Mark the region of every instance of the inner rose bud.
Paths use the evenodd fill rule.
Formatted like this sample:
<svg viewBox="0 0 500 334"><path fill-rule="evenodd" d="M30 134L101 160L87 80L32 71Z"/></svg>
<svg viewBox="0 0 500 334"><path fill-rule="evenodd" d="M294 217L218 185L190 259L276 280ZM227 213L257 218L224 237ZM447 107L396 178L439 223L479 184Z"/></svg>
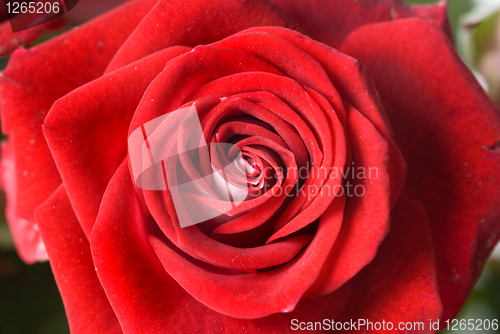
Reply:
<svg viewBox="0 0 500 334"><path fill-rule="evenodd" d="M235 145L227 143L212 143L208 146L204 137L196 108L194 104L190 107L182 108L148 122L140 128L136 129L129 138L129 152L132 170L136 184L140 188L147 190L164 190L168 188L171 193L181 227L197 224L219 216L226 213L245 200L248 194L246 173L240 149Z"/></svg>

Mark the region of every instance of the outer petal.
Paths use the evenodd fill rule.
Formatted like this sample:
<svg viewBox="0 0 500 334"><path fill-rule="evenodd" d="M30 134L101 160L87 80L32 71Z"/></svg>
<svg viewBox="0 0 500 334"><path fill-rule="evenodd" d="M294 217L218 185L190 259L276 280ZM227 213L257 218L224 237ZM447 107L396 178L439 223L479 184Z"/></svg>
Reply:
<svg viewBox="0 0 500 334"><path fill-rule="evenodd" d="M309 36L333 47L338 48L349 33L359 27L372 23L396 19L402 17L407 17L412 16L411 11L403 4L401 0L365 0L357 1L335 0L271 0L276 4L295 20L307 31Z"/></svg>
<svg viewBox="0 0 500 334"><path fill-rule="evenodd" d="M43 261L48 259L47 253L39 232L38 227L34 221L18 217L15 212L15 205L17 186L15 176L15 168L13 156L8 144L4 143L0 146L1 152L0 180L1 185L7 196L7 201L5 213L14 242L19 256L27 263L33 263L37 261Z"/></svg>
<svg viewBox="0 0 500 334"><path fill-rule="evenodd" d="M210 309L194 299L170 277L154 254L148 239L149 235L158 233L155 222L149 217L142 216L128 168L126 162L120 166L105 193L101 210L91 237L91 247L98 275L109 299L119 319L125 333L184 333L200 331L206 333L294 333L290 328L291 319L307 319L313 321L320 321L336 316L343 306L350 292L350 285L346 286L336 292L325 297L300 302L293 312L275 315L253 320L238 319L223 315ZM173 246L170 250L173 265L187 261ZM212 298L224 300L225 295L213 294ZM235 298L242 291L233 291ZM209 284L205 283L205 288L209 288Z"/></svg>
<svg viewBox="0 0 500 334"><path fill-rule="evenodd" d="M189 1L181 0L158 1L158 3L145 18L119 51L109 66L108 71L115 69L164 48L176 45L195 46L214 42L248 28L256 26L284 26L291 29L299 29L294 21L287 16L268 0L193 0Z"/></svg>
<svg viewBox="0 0 500 334"><path fill-rule="evenodd" d="M90 252L89 244L74 214L63 185L36 211L36 219L39 226L50 257L50 263L64 303L72 334L87 333L91 334L110 333L122 333L121 328L98 279L94 269L94 264Z"/></svg>
<svg viewBox="0 0 500 334"><path fill-rule="evenodd" d="M93 81L75 90L59 100L54 104L45 120L44 132L53 157L60 173L77 216L87 236L89 236L96 219L102 197L110 179L127 154L127 135L132 117L146 88L169 60L189 50L187 47L173 47L156 53Z"/></svg>
<svg viewBox="0 0 500 334"><path fill-rule="evenodd" d="M367 120L357 111L353 109L349 111L349 119L354 160L357 166L361 166L367 171L374 169L377 173L365 179L353 179L353 190L361 186L363 190L363 196L354 195L348 199L345 209L345 215L339 236L335 242L321 271L319 278L310 289L308 293L323 294L336 290L373 260L378 251L379 246L386 236L390 228L390 213L394 204L389 201L390 190L394 175L390 175L384 167L389 163L389 145Z"/></svg>
<svg viewBox="0 0 500 334"><path fill-rule="evenodd" d="M367 26L356 31L345 41L343 51L359 59L370 69L395 132L396 140L408 164L407 192L422 203L428 213L436 255L441 298L444 305L444 318L452 318L463 304L480 273L486 258L500 237L500 115L470 72L456 54L449 40L438 27L431 23L417 19L412 19Z"/></svg>
<svg viewBox="0 0 500 334"><path fill-rule="evenodd" d="M42 134L42 123L49 109L56 100L72 90L101 75L111 58L139 21L151 7L151 1L137 1L125 5L84 25L45 43L27 50L19 49L14 53L7 68L3 73L0 83L1 97L2 131L9 134L16 164L16 175L18 187L17 197L23 200L17 202L17 215L32 220L34 209L44 201L60 184L59 176ZM40 184L41 179L44 183Z"/></svg>
<svg viewBox="0 0 500 334"><path fill-rule="evenodd" d="M353 279L353 288L348 306L344 310L340 317L342 321L353 319L369 319L372 323L385 321L394 324L394 330L381 331L368 328L366 332L359 328L359 332L368 333L434 333L429 324L429 320L436 321L441 317L442 307L440 301L437 283L435 259L428 222L424 209L420 204L403 196L397 203L392 213L392 230L382 244L375 260ZM422 322L424 327L416 328L412 331L398 330L399 322L411 322L413 327L415 322Z"/></svg>

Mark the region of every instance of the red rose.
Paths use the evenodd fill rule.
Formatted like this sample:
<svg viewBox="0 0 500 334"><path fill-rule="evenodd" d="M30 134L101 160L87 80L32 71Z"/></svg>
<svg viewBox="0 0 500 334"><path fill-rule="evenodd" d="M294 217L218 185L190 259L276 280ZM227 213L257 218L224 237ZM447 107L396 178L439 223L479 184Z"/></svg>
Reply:
<svg viewBox="0 0 500 334"><path fill-rule="evenodd" d="M21 255L33 262L41 244L26 244L26 230L16 228L20 219L39 229L67 311L72 333L186 333L284 333L302 329L366 330L359 318L371 322L367 331L404 331L399 322L415 324L415 332L436 332L430 323L455 317L468 295L500 233L500 115L455 52L449 38L443 5L412 9L397 1L274 1L279 7L265 0L233 1L137 1L125 4L89 23L33 48L16 50L1 80L2 126L14 159L4 154L4 182L13 211L11 221ZM134 165L157 147L166 151L156 166L167 181L164 189L150 190L147 178L139 179ZM220 166L230 165L226 185L248 191L247 200L230 205L201 174L222 175ZM210 208L226 214L184 228L180 218L192 218ZM215 196L201 196L179 188L187 179ZM139 153L127 147L136 134L143 134ZM239 168L246 171L244 179L233 173ZM215 149L219 143L228 145L228 151ZM184 199L179 207L175 196Z"/></svg>

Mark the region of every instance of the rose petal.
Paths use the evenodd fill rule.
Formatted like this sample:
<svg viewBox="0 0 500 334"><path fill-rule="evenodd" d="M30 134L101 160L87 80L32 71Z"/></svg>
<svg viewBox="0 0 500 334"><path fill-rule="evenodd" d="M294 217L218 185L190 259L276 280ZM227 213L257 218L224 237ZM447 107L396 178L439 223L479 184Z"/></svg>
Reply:
<svg viewBox="0 0 500 334"><path fill-rule="evenodd" d="M240 275L228 274L223 270L200 263L185 254L181 258L177 253L176 247L169 243L161 237L154 238L162 240L162 244L155 243L155 252L160 252L164 267L187 291L208 306L223 314L235 315L239 318L254 318L293 309L300 298L302 293L314 278L318 267L323 260L329 246L333 242L340 227L343 211L343 201L339 198L324 217L324 221L320 226L318 234L307 248L298 258L278 269L261 273ZM110 194L110 196L104 199L101 208L109 207L109 209L118 207L116 201L125 200ZM109 220L108 214L102 214L98 220ZM228 296L222 299L218 298L214 299L213 296ZM238 291L238 297L229 291ZM157 209L162 209L161 205Z"/></svg>
<svg viewBox="0 0 500 334"><path fill-rule="evenodd" d="M435 24L417 19L411 19L387 23L382 23L361 28L350 35L342 49L347 53L359 58L370 69L395 131L395 137L408 163L408 179L406 190L423 204L428 214L436 253L440 293L444 308L444 320L454 317L465 301L481 271L487 256L500 237L500 157L498 145L500 138L500 115L474 77L462 62L445 34Z"/></svg>
<svg viewBox="0 0 500 334"><path fill-rule="evenodd" d="M339 116L342 121L345 119L342 100L329 78L323 67L312 57L307 52L307 50L301 50L289 40L279 38L265 32L260 32L258 28L254 28L229 37L219 42L213 43L213 46L230 48L240 50L254 55L266 61L282 71L287 76L294 79L301 85L314 89L323 95L328 97L329 102L332 104L334 110Z"/></svg>
<svg viewBox="0 0 500 334"><path fill-rule="evenodd" d="M162 200L162 193L155 191L149 191L145 192L146 201L158 224L170 240L178 247L188 254L200 260L224 268L247 271L272 267L292 260L299 251L310 241L310 237L299 236L271 245L266 245L250 248L238 248L217 242L203 233L195 226L181 228L176 216L170 216L167 212L174 212L178 215L179 205L174 206L168 196L176 190L171 188L169 195L165 194L166 200ZM287 179L283 185L294 184L297 180L296 169L292 153L283 149L279 149L278 145L273 146L271 142L261 138L261 142L256 138L251 137L246 140L259 144L266 144L277 152L282 151L283 160L291 160L286 166L288 170ZM283 200L286 195L276 196L266 194L244 202L235 209L239 210L254 209L258 211L261 200ZM154 242L154 247L161 262L168 261L168 257L163 256L162 239ZM186 210L192 210L194 202L187 202ZM176 169L166 164L167 174ZM213 203L210 207L216 207L217 203Z"/></svg>
<svg viewBox="0 0 500 334"><path fill-rule="evenodd" d="M293 312L286 314L278 314L255 320L245 320L226 316L212 310L194 299L169 276L152 251L148 239L148 234L156 234L157 230L149 219L141 216L140 209L127 165L123 164L112 179L104 197L102 208L91 237L91 246L98 275L125 333L145 332L152 333L199 331L214 333L238 333L243 331L250 333L292 333L290 322L293 318L308 319L320 321L338 315L351 291L349 285L326 297L301 302ZM170 265L176 266L177 274L198 285L196 278L192 280L192 273L182 271L183 266L193 266L173 249L164 248L171 258ZM227 302L225 296L233 299L235 289L231 289L222 294L216 293L208 280L202 284L209 295L209 301L216 304ZM335 210L324 215L330 219L335 215L342 215L342 211ZM269 281L273 290L281 285L275 281ZM320 244L331 235L326 233L326 237L316 239ZM263 298L263 300L273 304L274 300ZM243 311L240 315L244 317L250 314ZM287 284L295 283L293 279L289 279ZM318 248L320 255L323 249L322 245ZM310 267L305 265L304 270L310 271Z"/></svg>
<svg viewBox="0 0 500 334"><path fill-rule="evenodd" d="M333 130L336 117L334 113L322 111L316 103L299 84L290 78L275 75L268 73L253 73L249 72L231 75L209 82L198 89L189 99L198 99L213 95L230 96L241 94L245 92L270 92L290 106L291 113L281 113L280 117L297 128L299 134L309 130L308 136L302 136L313 140L304 140L311 157L311 168L324 168L328 171L333 161L332 139L327 140L337 131ZM299 202L295 212L303 205L305 196L310 196L310 200L316 198L308 193L319 189L327 176L325 172L316 187L306 187L307 191L302 198L296 197L303 200ZM296 222L297 228L292 228L288 231L291 233L313 221L321 215L321 210L313 211L305 221ZM293 213L288 216L294 217Z"/></svg>
<svg viewBox="0 0 500 334"><path fill-rule="evenodd" d="M42 123L38 120L28 125L18 127L9 132L8 142L12 149L15 168L14 174L17 187L16 198L12 199L16 205L14 211L16 216L34 221L34 209L39 205L44 202L61 183L60 177L56 169L51 155L42 132Z"/></svg>
<svg viewBox="0 0 500 334"><path fill-rule="evenodd" d="M309 290L308 295L316 296L326 294L336 290L356 274L374 258L381 243L389 231L390 225L390 213L393 205L390 201L390 193L392 178L387 169L390 153L388 144L365 117L352 107L348 112L353 152L353 160L355 164L347 167L355 168L356 174L359 173L359 168L365 171L365 178L352 178L350 191L348 184L344 185L344 193L352 192L346 203L345 215L339 235L333 246L317 280Z"/></svg>
<svg viewBox="0 0 500 334"><path fill-rule="evenodd" d="M111 177L127 155L127 135L132 117L147 87L169 60L189 50L187 47L172 47L151 55L82 86L57 101L51 109L45 120L44 133L53 156L63 180L74 209L86 235L89 236L96 219L103 194Z"/></svg>
<svg viewBox="0 0 500 334"><path fill-rule="evenodd" d="M124 5L80 27L29 50L19 49L13 54L0 80L1 99L2 131L13 136L11 137L17 171L18 196L16 212L17 216L33 220L33 211L60 185L59 175L42 134L42 122L48 111L55 101L72 90L101 75L113 55L126 38L152 5L150 1L136 1Z"/></svg>
<svg viewBox="0 0 500 334"><path fill-rule="evenodd" d="M209 136L210 132L214 132L214 128L225 116L232 114L232 109L236 110L245 115L251 116L271 126L277 133L282 138L289 143L289 148L294 154L298 167L308 169L308 164L312 164L316 165L320 163L322 155L318 147L316 140L304 140L304 138L314 138L315 136L304 120L289 106L276 96L270 93L262 91L263 92L247 92L228 97L215 109L204 117L201 122L205 136ZM219 94L224 92L222 89Z"/></svg>
<svg viewBox="0 0 500 334"><path fill-rule="evenodd" d="M81 26L48 41L27 50L19 49L12 56L7 67L3 72L1 83L2 93L2 131L6 133L19 126L43 119L54 102L74 89L100 76L118 49L153 4L153 0L141 0L125 4Z"/></svg>
<svg viewBox="0 0 500 334"><path fill-rule="evenodd" d="M392 213L391 231L382 244L374 261L353 279L353 288L349 302L337 321L347 321L351 319L367 319L373 323L392 322L394 329L386 332L403 333L409 333L405 328L401 331L398 327L401 321L405 327L409 321L412 327L410 332L431 333L435 332L430 327L430 321L434 322L440 319L442 310L437 283L435 257L428 222L425 211L421 205L407 198L402 198L397 203ZM365 333L375 333L381 332L372 328ZM422 322L424 327L417 328L415 322ZM360 328L359 332L366 332Z"/></svg>
<svg viewBox="0 0 500 334"><path fill-rule="evenodd" d="M16 202L16 194L17 188L16 183L14 159L10 148L7 143L2 143L0 148L1 150L1 157L0 176L1 186L6 194L6 205L5 214L13 239L17 251L21 259L25 262L30 264L35 262L48 260L48 256L37 225L34 221L18 217L15 212Z"/></svg>
<svg viewBox="0 0 500 334"><path fill-rule="evenodd" d="M284 40L289 41L315 59L323 68L336 89L345 101L351 105L372 123L381 136L388 142L390 151L388 167L391 180L390 203L395 203L404 184L405 176L404 161L398 148L393 140L393 133L371 76L367 69L355 59L347 55L316 41L297 32L279 27L260 27L249 29L241 33L258 32L266 32ZM334 107L336 103L329 96L325 96ZM343 130L348 131L348 126Z"/></svg>
<svg viewBox="0 0 500 334"><path fill-rule="evenodd" d="M265 0L248 0L244 1L230 0L194 0L187 2L183 0L162 0L157 3L122 47L110 64L107 71L113 70L161 49L176 45L195 46L214 42L250 27L259 26L284 26L292 29L296 28L296 24L278 8L269 1Z"/></svg>
<svg viewBox="0 0 500 334"><path fill-rule="evenodd" d="M143 99L131 124L130 133L147 122L177 109L187 102L191 102L197 98L186 99L204 84L218 78L241 72L266 72L281 75L282 73L271 65L258 58L244 52L207 46L197 46L190 52L178 57L167 64L164 71L158 75L148 88ZM200 59L209 59L209 61L200 61Z"/></svg>
<svg viewBox="0 0 500 334"><path fill-rule="evenodd" d="M51 266L63 300L70 327L71 333L123 333L120 326L94 270L94 264L90 252L89 244L72 209L64 188L62 184L55 193L43 204L36 210L36 220L40 228L49 256Z"/></svg>
<svg viewBox="0 0 500 334"><path fill-rule="evenodd" d="M392 20L402 17L408 17L412 15L410 10L403 4L401 0L368 0L356 1L334 0L271 0L301 25L307 32L309 36L333 47L338 48L349 33L359 27L372 23L383 21Z"/></svg>

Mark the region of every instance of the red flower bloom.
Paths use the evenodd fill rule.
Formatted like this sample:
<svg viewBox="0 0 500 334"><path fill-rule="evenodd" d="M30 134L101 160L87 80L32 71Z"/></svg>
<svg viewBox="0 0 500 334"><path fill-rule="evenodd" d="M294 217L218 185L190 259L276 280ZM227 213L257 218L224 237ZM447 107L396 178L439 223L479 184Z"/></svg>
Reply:
<svg viewBox="0 0 500 334"><path fill-rule="evenodd" d="M500 237L500 115L453 49L443 5L414 9L395 0L347 2L343 1L217 1L137 0L124 5L39 46L15 51L1 81L2 126L15 161L4 158L4 182L10 204L16 206L11 221L21 255L28 261L36 259L35 246L23 242L26 230L15 227L20 218L39 229L64 302L73 333L153 333L199 331L209 333L290 333L299 322L323 322L318 332L328 329L323 319L348 322L359 319L389 323L424 322L424 332L433 332L428 322L449 319L459 311L481 271L484 261ZM211 173L220 159L230 159L233 145L239 148L249 197L217 218L183 228L180 216L192 217L203 210L229 206L224 199L175 190L171 186L187 176L194 181L203 172ZM139 185L128 141L136 130L146 135L148 150L154 146L147 123L177 111L182 120L156 127L156 133L169 133L162 149L184 152L162 162L168 185L164 190L149 190ZM217 158L214 152L192 143L230 143L231 149ZM195 107L203 134L190 127L188 107ZM176 195L185 196L181 210L175 201Z"/></svg>

